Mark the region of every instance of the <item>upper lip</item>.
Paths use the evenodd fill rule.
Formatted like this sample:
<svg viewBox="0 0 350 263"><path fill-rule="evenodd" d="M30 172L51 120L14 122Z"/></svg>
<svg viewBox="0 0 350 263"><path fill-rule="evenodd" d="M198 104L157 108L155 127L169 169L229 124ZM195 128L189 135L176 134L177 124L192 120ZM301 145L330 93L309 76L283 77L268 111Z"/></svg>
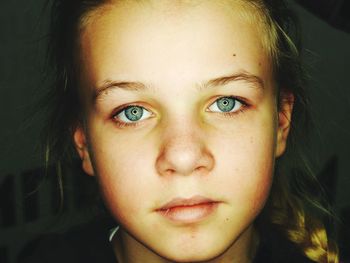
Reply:
<svg viewBox="0 0 350 263"><path fill-rule="evenodd" d="M213 200L202 196L197 195L190 198L175 198L158 209L156 210L165 210L170 209L175 207L184 206L192 206L206 203L210 203L217 202Z"/></svg>

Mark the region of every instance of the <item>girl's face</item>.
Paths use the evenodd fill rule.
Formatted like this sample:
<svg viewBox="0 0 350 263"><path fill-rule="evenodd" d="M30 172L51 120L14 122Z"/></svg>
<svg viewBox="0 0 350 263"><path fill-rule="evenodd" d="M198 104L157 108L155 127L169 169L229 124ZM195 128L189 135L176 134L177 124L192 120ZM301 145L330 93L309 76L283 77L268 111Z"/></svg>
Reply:
<svg viewBox="0 0 350 263"><path fill-rule="evenodd" d="M236 1L198 1L186 3L179 1L122 1L117 4L104 7L90 15L86 21L80 37L82 74L82 93L86 116L85 124L75 130L74 139L86 173L97 176L105 201L112 214L120 223L119 239L127 252L143 259L149 258L153 263L165 258L173 261L188 262L211 259L215 257L231 259L247 259L252 245L252 223L263 207L269 193L273 175L275 158L283 153L289 126L291 103L283 103L284 114L278 112L270 61L260 39L264 29L253 18L252 11L246 10Z"/></svg>

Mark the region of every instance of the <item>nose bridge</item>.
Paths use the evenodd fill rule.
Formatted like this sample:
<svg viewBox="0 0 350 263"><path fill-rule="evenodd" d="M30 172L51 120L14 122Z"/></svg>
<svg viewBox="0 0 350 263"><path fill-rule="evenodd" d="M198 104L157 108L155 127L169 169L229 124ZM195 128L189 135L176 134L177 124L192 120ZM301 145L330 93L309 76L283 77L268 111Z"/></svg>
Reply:
<svg viewBox="0 0 350 263"><path fill-rule="evenodd" d="M212 170L213 159L204 140L205 136L204 132L198 124L192 121L186 120L182 120L182 122L178 120L178 122L170 124L166 126L163 134L162 143L157 162L157 169L160 174L170 174L189 175L198 170Z"/></svg>

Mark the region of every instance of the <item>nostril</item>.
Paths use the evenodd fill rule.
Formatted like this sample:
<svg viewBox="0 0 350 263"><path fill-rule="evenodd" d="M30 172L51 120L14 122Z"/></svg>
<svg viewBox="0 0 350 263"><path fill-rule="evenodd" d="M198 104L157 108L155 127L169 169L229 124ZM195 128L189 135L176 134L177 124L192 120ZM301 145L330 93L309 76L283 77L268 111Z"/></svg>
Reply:
<svg viewBox="0 0 350 263"><path fill-rule="evenodd" d="M168 169L165 171L165 175L173 175L175 172L175 170L173 169Z"/></svg>
<svg viewBox="0 0 350 263"><path fill-rule="evenodd" d="M206 168L202 166L195 168L194 172L195 171L196 172L200 172L204 170Z"/></svg>

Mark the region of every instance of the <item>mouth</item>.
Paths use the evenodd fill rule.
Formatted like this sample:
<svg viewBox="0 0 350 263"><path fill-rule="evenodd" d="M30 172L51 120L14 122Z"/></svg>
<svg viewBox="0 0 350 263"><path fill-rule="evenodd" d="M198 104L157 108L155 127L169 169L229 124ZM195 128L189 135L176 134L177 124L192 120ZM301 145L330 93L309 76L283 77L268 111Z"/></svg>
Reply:
<svg viewBox="0 0 350 263"><path fill-rule="evenodd" d="M203 220L213 214L216 210L220 202L205 197L199 196L195 196L187 199L183 198L175 198L158 209L156 211L162 216L171 221L179 223L195 223Z"/></svg>

